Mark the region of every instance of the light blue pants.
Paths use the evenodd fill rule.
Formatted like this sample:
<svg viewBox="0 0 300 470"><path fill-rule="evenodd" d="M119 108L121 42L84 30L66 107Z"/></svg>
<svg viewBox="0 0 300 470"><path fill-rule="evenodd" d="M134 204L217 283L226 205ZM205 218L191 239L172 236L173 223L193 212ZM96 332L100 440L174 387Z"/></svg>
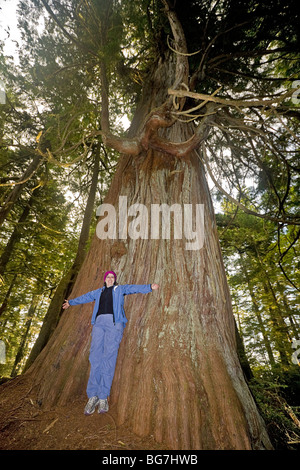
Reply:
<svg viewBox="0 0 300 470"><path fill-rule="evenodd" d="M113 323L113 314L102 314L97 317L93 327L91 345L89 359L91 367L90 374L87 386L87 392L88 398L95 396L101 399L106 399L109 395L114 375L118 352L119 347L123 334L124 327L123 323Z"/></svg>

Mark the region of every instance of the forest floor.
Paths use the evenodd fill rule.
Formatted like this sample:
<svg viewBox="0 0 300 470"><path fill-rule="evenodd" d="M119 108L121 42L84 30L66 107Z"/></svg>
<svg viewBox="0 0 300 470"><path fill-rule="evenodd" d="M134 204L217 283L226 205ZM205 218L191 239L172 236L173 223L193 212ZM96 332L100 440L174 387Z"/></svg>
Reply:
<svg viewBox="0 0 300 470"><path fill-rule="evenodd" d="M117 426L113 406L106 414L99 414L96 410L91 416L85 416L83 412L86 403L85 399L77 400L67 406L44 409L37 404L34 394L28 390L28 385L22 385L22 381L14 387L12 382L0 385L0 450L108 450L112 451L127 450L158 450L163 449L167 450L166 446L160 445L152 437L142 438L136 435L125 425Z"/></svg>

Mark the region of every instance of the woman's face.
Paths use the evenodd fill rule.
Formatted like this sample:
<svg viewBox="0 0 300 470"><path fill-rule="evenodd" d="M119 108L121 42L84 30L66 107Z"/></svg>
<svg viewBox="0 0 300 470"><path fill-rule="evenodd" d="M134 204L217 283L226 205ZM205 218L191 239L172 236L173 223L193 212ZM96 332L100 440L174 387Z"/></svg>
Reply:
<svg viewBox="0 0 300 470"><path fill-rule="evenodd" d="M112 286L113 285L115 281L115 276L114 278L113 274L108 274L105 279L106 285L108 287Z"/></svg>

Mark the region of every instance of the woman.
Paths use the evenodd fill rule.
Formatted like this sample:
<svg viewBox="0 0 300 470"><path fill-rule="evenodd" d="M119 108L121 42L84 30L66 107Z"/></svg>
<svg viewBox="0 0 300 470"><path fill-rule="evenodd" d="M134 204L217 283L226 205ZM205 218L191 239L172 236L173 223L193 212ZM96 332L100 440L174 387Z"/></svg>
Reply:
<svg viewBox="0 0 300 470"><path fill-rule="evenodd" d="M89 398L84 411L86 415L92 414L98 405L98 413L104 413L108 411L108 400L115 370L118 351L123 334L124 327L127 322L124 309L124 296L130 294L141 293L145 294L150 292L159 288L158 284L136 285L118 285L116 281L117 275L112 271L107 271L104 276L104 285L103 287L87 293L74 299L66 300L63 305L63 309L67 309L71 306L95 301L91 322L93 326L92 337L89 360L91 365L90 375L87 386L87 394Z"/></svg>

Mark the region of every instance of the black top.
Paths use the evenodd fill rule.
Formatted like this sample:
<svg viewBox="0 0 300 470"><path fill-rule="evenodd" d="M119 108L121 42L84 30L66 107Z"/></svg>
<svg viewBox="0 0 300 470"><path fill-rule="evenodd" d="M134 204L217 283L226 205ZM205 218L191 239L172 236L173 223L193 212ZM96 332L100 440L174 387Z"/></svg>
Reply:
<svg viewBox="0 0 300 470"><path fill-rule="evenodd" d="M105 287L102 293L101 292L99 307L97 314L97 316L103 314L113 314L113 303L112 292L113 286L109 287Z"/></svg>

